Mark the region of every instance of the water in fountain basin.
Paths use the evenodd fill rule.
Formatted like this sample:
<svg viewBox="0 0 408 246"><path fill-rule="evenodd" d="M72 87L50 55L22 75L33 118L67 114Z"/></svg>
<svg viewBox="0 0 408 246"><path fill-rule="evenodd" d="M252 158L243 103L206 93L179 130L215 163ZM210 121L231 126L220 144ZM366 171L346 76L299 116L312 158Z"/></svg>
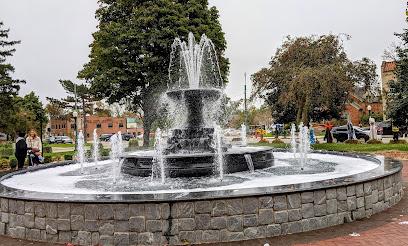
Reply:
<svg viewBox="0 0 408 246"><path fill-rule="evenodd" d="M83 165L85 161L85 149L84 136L82 131L81 130L78 134L77 145L77 157L80 164L80 170L82 174L83 172Z"/></svg>
<svg viewBox="0 0 408 246"><path fill-rule="evenodd" d="M247 136L246 131L247 133L246 126L247 125L243 124L241 126L241 138L242 146L247 146Z"/></svg>
<svg viewBox="0 0 408 246"><path fill-rule="evenodd" d="M164 146L165 142L164 144L162 133L160 128L157 128L155 135L155 141L154 146L155 154L152 167L152 173L151 178L153 182L154 177L158 177L160 172L161 184L164 184L165 180L165 167Z"/></svg>
<svg viewBox="0 0 408 246"><path fill-rule="evenodd" d="M92 155L95 165L99 164L98 163L99 157L99 140L97 132L97 129L94 129L93 134L93 144Z"/></svg>
<svg viewBox="0 0 408 246"><path fill-rule="evenodd" d="M252 173L254 173L254 166L252 158L253 157L249 154L245 154L244 157L248 166L248 170Z"/></svg>

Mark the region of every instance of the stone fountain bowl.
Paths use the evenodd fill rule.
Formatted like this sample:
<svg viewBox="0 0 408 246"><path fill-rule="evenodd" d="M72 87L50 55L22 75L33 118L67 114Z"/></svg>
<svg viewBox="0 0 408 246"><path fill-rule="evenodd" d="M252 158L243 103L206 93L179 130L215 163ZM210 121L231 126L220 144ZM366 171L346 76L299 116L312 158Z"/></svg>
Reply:
<svg viewBox="0 0 408 246"><path fill-rule="evenodd" d="M0 178L0 205L1 211L0 234L22 239L66 243L73 243L77 245L113 245L116 241L123 245L170 245L229 242L263 238L315 230L367 218L397 204L403 195L402 182L402 162L393 159L370 155L316 151L308 155L310 159L303 171L290 152L274 149L274 165L254 172L247 171L223 175L225 180L221 181L216 177L203 177L167 178L164 184L146 177L138 177L124 174L123 178L117 184L112 181L112 160L101 161L96 165L91 162L84 165L85 174L79 174L80 165L70 162L51 164L8 174Z"/></svg>
<svg viewBox="0 0 408 246"><path fill-rule="evenodd" d="M173 154L165 155L166 174L170 177L195 177L217 175L219 168L216 162L217 157L217 153L187 153L185 154ZM251 157L254 169L262 169L273 166L273 157L272 148L265 148L244 147L240 148L230 148L223 154L224 166L224 174L246 171L249 169L245 156L246 155ZM128 174L136 176L150 176L154 157L154 151L146 151L144 152L138 152L124 156L124 160L122 166L122 172Z"/></svg>

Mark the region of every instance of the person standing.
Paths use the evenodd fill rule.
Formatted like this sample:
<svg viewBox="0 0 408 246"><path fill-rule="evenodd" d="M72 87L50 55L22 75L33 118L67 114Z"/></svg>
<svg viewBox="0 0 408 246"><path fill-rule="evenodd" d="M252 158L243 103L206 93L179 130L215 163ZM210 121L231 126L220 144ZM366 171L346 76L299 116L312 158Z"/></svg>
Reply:
<svg viewBox="0 0 408 246"><path fill-rule="evenodd" d="M27 144L25 139L25 135L23 132L19 132L16 141L15 156L18 162L17 169L20 170L24 168L24 164L27 153Z"/></svg>
<svg viewBox="0 0 408 246"><path fill-rule="evenodd" d="M29 151L29 166L33 166L33 164L38 164L42 161L40 161L42 150L42 145L40 137L39 137L34 129L32 129L31 131L30 129L29 135L26 140L28 149Z"/></svg>

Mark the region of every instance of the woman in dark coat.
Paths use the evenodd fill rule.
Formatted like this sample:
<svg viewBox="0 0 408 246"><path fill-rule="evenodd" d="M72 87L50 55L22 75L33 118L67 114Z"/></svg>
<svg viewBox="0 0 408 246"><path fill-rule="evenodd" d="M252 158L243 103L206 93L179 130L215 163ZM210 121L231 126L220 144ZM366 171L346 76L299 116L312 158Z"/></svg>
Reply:
<svg viewBox="0 0 408 246"><path fill-rule="evenodd" d="M23 169L26 156L27 156L27 145L24 134L25 133L19 132L16 140L15 157L17 158L18 166L18 170Z"/></svg>

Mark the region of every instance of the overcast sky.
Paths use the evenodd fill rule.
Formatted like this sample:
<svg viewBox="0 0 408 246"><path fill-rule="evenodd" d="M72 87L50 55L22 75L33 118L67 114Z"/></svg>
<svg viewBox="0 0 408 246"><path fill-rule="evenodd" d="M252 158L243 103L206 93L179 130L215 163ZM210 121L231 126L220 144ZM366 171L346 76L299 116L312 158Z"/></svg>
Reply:
<svg viewBox="0 0 408 246"><path fill-rule="evenodd" d="M251 74L268 65L270 59L287 35L294 36L331 33L335 34L346 33L352 37L345 45L347 52L351 59L359 59L364 56L371 58L380 66L383 52L396 39L393 34L402 30L405 26L405 15L406 1L396 0L344 0L340 1L328 0L291 0L287 1L269 0L210 0L210 4L218 7L221 17L221 23L226 36L228 48L226 54L231 63L229 81L226 91L228 95L234 99L243 98L244 72ZM21 89L22 95L34 90L43 100L47 97L65 97L64 91L58 83L58 79L70 79L75 80L77 73L88 59L89 49L88 45L92 42L92 34L96 29L97 22L93 16L98 5L96 0L0 0L0 21L4 22L5 26L11 28L10 38L22 41L11 61L16 69L14 77L28 81Z"/></svg>

